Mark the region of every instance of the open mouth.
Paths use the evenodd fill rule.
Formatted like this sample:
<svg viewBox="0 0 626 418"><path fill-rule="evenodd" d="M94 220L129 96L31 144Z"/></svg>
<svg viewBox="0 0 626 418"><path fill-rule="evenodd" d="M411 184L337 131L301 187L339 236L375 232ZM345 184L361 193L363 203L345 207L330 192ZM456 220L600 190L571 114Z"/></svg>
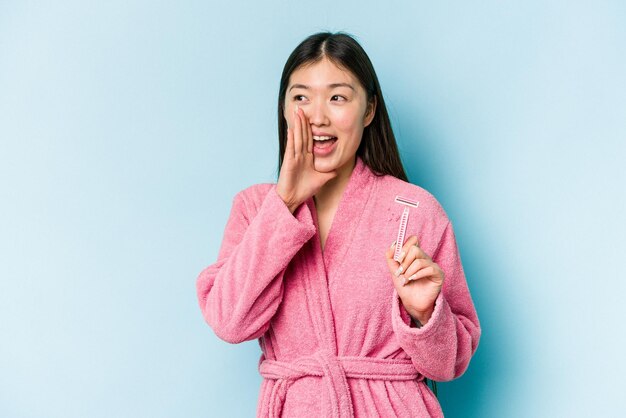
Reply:
<svg viewBox="0 0 626 418"><path fill-rule="evenodd" d="M314 143L315 147L319 149L322 149L330 147L337 141L337 137L331 136L319 136L313 135Z"/></svg>

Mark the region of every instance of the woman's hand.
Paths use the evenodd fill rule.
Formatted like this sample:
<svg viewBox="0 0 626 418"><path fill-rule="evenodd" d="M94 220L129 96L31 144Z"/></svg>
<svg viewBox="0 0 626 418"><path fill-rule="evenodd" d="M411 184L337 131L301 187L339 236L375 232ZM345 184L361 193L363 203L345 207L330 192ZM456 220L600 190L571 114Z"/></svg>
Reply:
<svg viewBox="0 0 626 418"><path fill-rule="evenodd" d="M315 195L323 185L337 175L337 171L325 172L319 172L314 169L313 138L311 127L308 119L302 110L296 107L293 117L292 128L288 128L286 147L277 185L277 192L289 209L293 213L299 205L311 196Z"/></svg>
<svg viewBox="0 0 626 418"><path fill-rule="evenodd" d="M418 245L418 239L415 235L406 240L402 250L403 254L399 263L393 259L395 243L385 254L395 288L404 306L409 314L423 325L429 320L434 310L434 303L441 290L444 279L444 273L440 268Z"/></svg>

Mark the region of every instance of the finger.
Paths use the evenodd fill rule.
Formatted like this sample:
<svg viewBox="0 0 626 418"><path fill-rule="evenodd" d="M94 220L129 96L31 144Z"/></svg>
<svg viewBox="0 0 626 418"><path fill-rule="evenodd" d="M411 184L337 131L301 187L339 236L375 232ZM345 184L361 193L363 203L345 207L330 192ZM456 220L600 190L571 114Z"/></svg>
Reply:
<svg viewBox="0 0 626 418"><path fill-rule="evenodd" d="M404 277L409 277L422 269L432 265L432 263L425 259L421 258L415 258L406 269L403 273Z"/></svg>
<svg viewBox="0 0 626 418"><path fill-rule="evenodd" d="M414 245L408 248L408 253L401 264L402 266L402 272L406 277L412 273L408 272L411 265L417 260L421 260L423 265L425 265L429 263L432 264L432 260L428 257L420 247Z"/></svg>
<svg viewBox="0 0 626 418"><path fill-rule="evenodd" d="M410 236L404 243L402 247L400 258L399 262L402 263L407 254L408 254L411 247L414 246L418 245L418 238L415 236Z"/></svg>
<svg viewBox="0 0 626 418"><path fill-rule="evenodd" d="M403 248L401 254L400 261L404 266L405 270L414 258L421 258L430 260L430 258L418 245L417 241L417 237L414 239L409 239ZM413 242L415 243L412 245L407 245Z"/></svg>
<svg viewBox="0 0 626 418"><path fill-rule="evenodd" d="M295 158L294 157L294 136L293 129L292 129L288 127L287 132L287 140L284 158L284 160L291 159Z"/></svg>
<svg viewBox="0 0 626 418"><path fill-rule="evenodd" d="M406 283L404 275L396 276L392 274L393 275L391 275L394 286L399 294L403 291L402 290Z"/></svg>
<svg viewBox="0 0 626 418"><path fill-rule="evenodd" d="M294 118L294 156L298 156L301 152L302 146L302 135L301 120L299 114L299 109L297 105L293 113L295 113Z"/></svg>
<svg viewBox="0 0 626 418"><path fill-rule="evenodd" d="M304 113L304 111L299 109L298 113L300 118L301 136L302 140L301 145L301 147L299 151L301 154L305 154L307 149L306 139L307 137L307 127L306 116Z"/></svg>
<svg viewBox="0 0 626 418"><path fill-rule="evenodd" d="M419 246L419 241L417 236L416 235L412 235L406 240L403 246L403 250L404 250L408 253L409 248L412 246Z"/></svg>
<svg viewBox="0 0 626 418"><path fill-rule="evenodd" d="M430 260L430 259L426 253L419 246L415 245L416 246L411 246L408 251L412 256L414 258Z"/></svg>
<svg viewBox="0 0 626 418"><path fill-rule="evenodd" d="M305 138L304 148L303 152L305 152L311 154L313 150L313 146L312 129L308 117L303 112L304 120L304 124L306 133Z"/></svg>
<svg viewBox="0 0 626 418"><path fill-rule="evenodd" d="M421 269L415 273L407 277L406 278L405 284L409 283L413 281L424 279L434 276L436 274L436 270L433 265L429 266L428 266Z"/></svg>
<svg viewBox="0 0 626 418"><path fill-rule="evenodd" d="M412 236L406 240L402 246L397 260L395 260L399 262L397 263L402 263L407 254L408 250L413 243L416 243L418 237ZM395 249L394 252L395 254Z"/></svg>
<svg viewBox="0 0 626 418"><path fill-rule="evenodd" d="M405 242L399 257L400 260L398 269L393 273L397 276L403 273L408 267L415 257L414 258L414 253L411 249L415 247L418 242L417 236L410 236Z"/></svg>
<svg viewBox="0 0 626 418"><path fill-rule="evenodd" d="M313 133L311 130L311 123L303 110L302 113L302 153L309 153L309 154L313 152Z"/></svg>

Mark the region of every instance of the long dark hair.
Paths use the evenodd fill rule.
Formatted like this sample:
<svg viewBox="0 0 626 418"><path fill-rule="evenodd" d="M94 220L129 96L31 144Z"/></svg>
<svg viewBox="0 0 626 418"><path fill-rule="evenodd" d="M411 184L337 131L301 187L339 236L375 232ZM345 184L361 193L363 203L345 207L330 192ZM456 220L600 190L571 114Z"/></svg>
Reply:
<svg viewBox="0 0 626 418"><path fill-rule="evenodd" d="M344 33L321 32L309 36L297 46L286 61L281 78L278 98L279 172L282 165L287 139L287 122L284 117L285 96L291 74L302 66L320 61L325 57L339 67L350 71L359 81L367 94L368 104L376 103L376 108L373 120L364 130L360 145L356 153L371 170L377 175L391 175L408 182L399 154L398 149L378 80L371 61L361 46L351 35Z"/></svg>

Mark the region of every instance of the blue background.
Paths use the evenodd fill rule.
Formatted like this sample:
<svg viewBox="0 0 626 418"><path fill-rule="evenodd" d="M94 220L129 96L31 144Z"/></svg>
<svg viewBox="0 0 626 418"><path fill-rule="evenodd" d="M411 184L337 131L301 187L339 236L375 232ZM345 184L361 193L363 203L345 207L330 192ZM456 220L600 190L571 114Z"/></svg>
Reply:
<svg viewBox="0 0 626 418"><path fill-rule="evenodd" d="M623 384L624 280L626 92L626 4L618 1L344 2L68 1L1 1L0 8L0 417L244 417L255 415L260 378L256 368L260 350L256 341L233 346L219 340L203 320L196 300L195 280L200 270L215 261L234 193L254 183L275 181L277 171L276 98L280 73L288 54L305 36L320 30L345 30L355 35L370 55L378 74L410 180L435 194L454 224L471 292L483 326L482 341L467 373L457 381L439 384L440 398L446 417L556 417L619 416L626 412Z"/></svg>

